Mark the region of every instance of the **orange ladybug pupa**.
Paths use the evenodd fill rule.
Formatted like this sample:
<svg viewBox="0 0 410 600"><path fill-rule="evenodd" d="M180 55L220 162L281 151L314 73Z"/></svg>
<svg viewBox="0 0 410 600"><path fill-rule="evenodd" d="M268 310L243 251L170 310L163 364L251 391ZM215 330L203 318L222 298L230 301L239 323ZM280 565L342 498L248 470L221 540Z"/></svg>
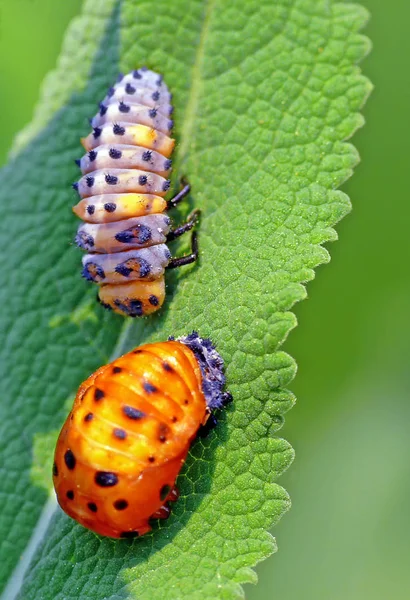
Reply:
<svg viewBox="0 0 410 600"><path fill-rule="evenodd" d="M139 536L151 530L150 519L167 518L170 511L168 503L178 498L175 482L187 455L191 443L203 426L212 424L214 411L221 408L231 400L231 395L224 391L223 361L210 340L202 338L194 332L175 341L172 337L166 342L143 345L100 368L80 386L73 407L64 424L57 443L53 468L53 479L58 501L63 510L82 525L99 534L115 538L126 538Z"/></svg>
<svg viewBox="0 0 410 600"><path fill-rule="evenodd" d="M83 277L99 285L98 298L103 306L125 316L142 317L160 309L165 299L165 269L174 268L194 262L199 255L195 231L191 239L191 254L173 259L166 243L194 228L199 214L198 210L192 212L185 223L172 229L170 218L164 213L178 204L191 190L186 181L180 192L167 202L164 198L170 188L171 156L175 142L171 135L173 125L171 95L160 74L143 67L124 75L120 74L117 81L100 104L98 112L91 121L92 132L81 140L87 154L76 161L83 175L73 186L81 199L72 210L84 223L78 228L75 243L88 253L83 256Z"/></svg>

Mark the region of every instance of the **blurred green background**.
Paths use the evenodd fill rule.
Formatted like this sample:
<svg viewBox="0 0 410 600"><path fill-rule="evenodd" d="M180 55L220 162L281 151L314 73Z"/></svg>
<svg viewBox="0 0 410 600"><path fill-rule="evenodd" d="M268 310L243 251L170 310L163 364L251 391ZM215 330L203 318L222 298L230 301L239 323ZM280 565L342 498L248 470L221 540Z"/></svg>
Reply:
<svg viewBox="0 0 410 600"><path fill-rule="evenodd" d="M363 160L352 179L344 187L354 205L353 213L338 226L340 241L330 246L332 265L318 268L317 280L308 285L309 299L295 308L300 324L284 347L298 361L299 373L292 387L298 398L297 405L289 415L283 433L296 449L297 460L281 481L292 496L293 508L274 530L280 552L258 566L259 586L246 586L247 600L317 600L410 599L410 570L408 566L410 531L410 443L409 362L410 318L409 241L410 207L407 181L408 153L409 70L410 40L408 34L409 4L399 0L363 0L373 16L365 33L373 40L374 50L362 66L376 87L365 109L366 127L353 138ZM4 162L13 137L31 118L42 78L55 64L67 23L80 11L81 1L57 2L53 0L0 0L0 86L2 93L0 160Z"/></svg>

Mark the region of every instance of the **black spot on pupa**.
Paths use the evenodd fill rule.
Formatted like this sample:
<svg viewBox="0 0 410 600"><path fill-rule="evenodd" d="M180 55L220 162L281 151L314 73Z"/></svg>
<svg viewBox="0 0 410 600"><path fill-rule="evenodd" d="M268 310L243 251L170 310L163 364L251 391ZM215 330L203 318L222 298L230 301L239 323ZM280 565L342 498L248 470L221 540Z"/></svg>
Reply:
<svg viewBox="0 0 410 600"><path fill-rule="evenodd" d="M166 424L162 423L159 425L158 432L158 438L161 443L165 443L167 439L167 435L169 432L169 428Z"/></svg>
<svg viewBox="0 0 410 600"><path fill-rule="evenodd" d="M149 150L147 150L143 152L142 156L142 160L147 162L151 160L152 156L152 152Z"/></svg>
<svg viewBox="0 0 410 600"><path fill-rule="evenodd" d="M157 116L157 110L154 108L153 108L148 111L149 117L153 119L154 118Z"/></svg>
<svg viewBox="0 0 410 600"><path fill-rule="evenodd" d="M104 208L107 212L111 213L115 211L116 209L116 205L117 204L109 202L111 203L106 203L104 204Z"/></svg>
<svg viewBox="0 0 410 600"><path fill-rule="evenodd" d="M105 176L105 180L107 184L112 185L116 185L118 182L118 177L114 176L115 175L106 174Z"/></svg>
<svg viewBox="0 0 410 600"><path fill-rule="evenodd" d="M101 471L97 471L95 475L95 482L98 486L103 487L111 487L115 486L118 482L118 477L115 473L111 472Z"/></svg>
<svg viewBox="0 0 410 600"><path fill-rule="evenodd" d="M94 512L94 513L98 511L98 509L97 505L93 502L89 502L87 505L90 511Z"/></svg>
<svg viewBox="0 0 410 600"><path fill-rule="evenodd" d="M66 493L66 497L71 500L75 499L74 498L74 492L72 490L68 490Z"/></svg>
<svg viewBox="0 0 410 600"><path fill-rule="evenodd" d="M94 183L95 180L93 176L87 176L86 179L86 183L88 187L92 187Z"/></svg>
<svg viewBox="0 0 410 600"><path fill-rule="evenodd" d="M133 73L133 78L137 79L141 79L142 77L141 72L140 74L139 70L134 70Z"/></svg>
<svg viewBox="0 0 410 600"><path fill-rule="evenodd" d="M132 317L143 316L143 306L141 301L137 299L130 300L126 303L127 302L122 302L118 299L115 299L114 302L115 306L117 307L128 316Z"/></svg>
<svg viewBox="0 0 410 600"><path fill-rule="evenodd" d="M84 418L84 422L89 422L93 420L94 416L92 412L87 413Z"/></svg>
<svg viewBox="0 0 410 600"><path fill-rule="evenodd" d="M127 507L128 509L128 502L124 499L119 499L114 502L113 505L116 510L125 510Z"/></svg>
<svg viewBox="0 0 410 600"><path fill-rule="evenodd" d="M123 369L122 368L118 366L114 366L112 372L113 370L114 375L115 374L122 372Z"/></svg>
<svg viewBox="0 0 410 600"><path fill-rule="evenodd" d="M92 162L96 159L97 155L97 152L94 150L90 150L88 154L89 161Z"/></svg>
<svg viewBox="0 0 410 600"><path fill-rule="evenodd" d="M158 391L158 388L149 382L148 381L144 381L143 383L143 387L146 392L149 393L154 393Z"/></svg>
<svg viewBox="0 0 410 600"><path fill-rule="evenodd" d="M164 163L164 169L165 171L169 170L172 166L172 160L170 159L166 159Z"/></svg>
<svg viewBox="0 0 410 600"><path fill-rule="evenodd" d="M96 127L94 128L93 129L93 135L96 140L99 136L100 137L102 130L100 127Z"/></svg>
<svg viewBox="0 0 410 600"><path fill-rule="evenodd" d="M97 402L101 400L105 397L105 392L102 390L98 388L96 388L94 394L94 400Z"/></svg>
<svg viewBox="0 0 410 600"><path fill-rule="evenodd" d="M133 95L135 93L136 89L137 88L133 87L130 83L127 83L125 89L126 93L130 95Z"/></svg>
<svg viewBox="0 0 410 600"><path fill-rule="evenodd" d="M53 464L53 468L52 470L53 476L57 477L59 473L58 470L58 468L55 462Z"/></svg>
<svg viewBox="0 0 410 600"><path fill-rule="evenodd" d="M123 113L127 113L130 112L130 106L126 104L122 101L120 101L118 107L119 111Z"/></svg>
<svg viewBox="0 0 410 600"><path fill-rule="evenodd" d="M100 109L99 112L100 116L104 116L106 113L108 109L109 108L102 103L100 103L99 108Z"/></svg>
<svg viewBox="0 0 410 600"><path fill-rule="evenodd" d="M171 486L170 486L166 484L166 485L163 486L160 491L160 500L163 501L166 499L169 494L169 493L171 490Z"/></svg>
<svg viewBox="0 0 410 600"><path fill-rule="evenodd" d="M173 372L174 371L173 367L168 363L169 362L163 361L162 366L165 371L169 372Z"/></svg>
<svg viewBox="0 0 410 600"><path fill-rule="evenodd" d="M88 205L86 209L86 210L89 215L93 215L95 211L95 205Z"/></svg>
<svg viewBox="0 0 410 600"><path fill-rule="evenodd" d="M152 294L149 298L149 303L153 306L158 306L159 302L159 300L157 296L153 295Z"/></svg>
<svg viewBox="0 0 410 600"><path fill-rule="evenodd" d="M118 159L121 158L122 154L121 150L119 150L115 148L110 148L109 152L109 156L114 159Z"/></svg>
<svg viewBox="0 0 410 600"><path fill-rule="evenodd" d="M113 132L116 136L117 135L121 136L125 134L125 128L121 126L118 124L114 124L113 127Z"/></svg>
<svg viewBox="0 0 410 600"><path fill-rule="evenodd" d="M145 175L140 175L138 179L139 185L146 185L147 181L147 176Z"/></svg>
<svg viewBox="0 0 410 600"><path fill-rule="evenodd" d="M157 91L156 91L151 95L153 96L151 96L154 101L158 101L160 97L160 93Z"/></svg>
<svg viewBox="0 0 410 600"><path fill-rule="evenodd" d="M69 470L73 470L75 467L76 463L76 459L73 453L69 448L65 453L64 456L64 460L66 465Z"/></svg>
<svg viewBox="0 0 410 600"><path fill-rule="evenodd" d="M123 440L127 438L127 434L125 430L121 428L115 428L113 431L113 433L114 437L120 440Z"/></svg>
<svg viewBox="0 0 410 600"><path fill-rule="evenodd" d="M145 417L146 415L144 412L137 409L131 406L125 405L122 409L123 412L125 416L133 420L139 420Z"/></svg>
<svg viewBox="0 0 410 600"><path fill-rule="evenodd" d="M163 184L162 186L162 190L164 191L168 191L170 187L171 183L170 180L166 180Z"/></svg>
<svg viewBox="0 0 410 600"><path fill-rule="evenodd" d="M171 422L172 422L174 423L178 421L177 417L176 416L172 416L171 418Z"/></svg>
<svg viewBox="0 0 410 600"><path fill-rule="evenodd" d="M127 539L131 539L139 536L139 535L138 531L124 531L126 532L121 532L120 537L121 538Z"/></svg>
<svg viewBox="0 0 410 600"><path fill-rule="evenodd" d="M148 460L150 463L154 463L155 462L155 458L154 456L150 456L149 455Z"/></svg>

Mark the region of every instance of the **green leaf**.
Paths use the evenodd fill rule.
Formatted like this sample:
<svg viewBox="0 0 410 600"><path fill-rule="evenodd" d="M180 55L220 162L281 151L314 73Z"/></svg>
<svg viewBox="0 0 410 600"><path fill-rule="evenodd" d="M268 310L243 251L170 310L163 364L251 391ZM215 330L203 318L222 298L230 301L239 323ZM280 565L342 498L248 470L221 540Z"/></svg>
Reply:
<svg viewBox="0 0 410 600"><path fill-rule="evenodd" d="M295 324L291 306L306 296L304 284L314 276L313 269L330 258L321 244L337 238L333 226L349 209L348 197L334 189L349 177L359 157L347 140L363 122L359 112L371 88L355 64L366 55L370 43L358 33L368 17L360 6L321 0L226 0L158 2L88 0L82 16L69 31L58 69L47 81L34 124L18 140L19 155L2 171L3 219L4 276L2 288L2 381L7 385L1 408L2 520L1 573L5 598L35 599L102 598L174 599L243 598L241 584L256 581L251 567L275 550L275 542L267 530L289 508L289 497L275 481L294 458L290 444L275 436L295 398L285 389L295 374L295 363L279 347ZM99 538L54 509L53 495L47 502L47 480L55 436L67 412L66 400L97 366L142 342L187 333L194 328L213 339L226 362L228 383L235 400L213 433L194 444L178 482L181 494L169 520L141 539L116 541ZM136 323L106 312L94 301L95 289L79 278L80 252L70 244L77 224L69 208L76 201L69 184L79 175L72 160L80 155L79 138L89 130L86 121L120 69L125 72L144 63L163 74L174 95L177 144L175 178L185 173L192 184L191 204L177 218L194 206L201 208L199 264L169 274L167 303L161 313ZM171 247L178 254L187 249L188 239Z"/></svg>

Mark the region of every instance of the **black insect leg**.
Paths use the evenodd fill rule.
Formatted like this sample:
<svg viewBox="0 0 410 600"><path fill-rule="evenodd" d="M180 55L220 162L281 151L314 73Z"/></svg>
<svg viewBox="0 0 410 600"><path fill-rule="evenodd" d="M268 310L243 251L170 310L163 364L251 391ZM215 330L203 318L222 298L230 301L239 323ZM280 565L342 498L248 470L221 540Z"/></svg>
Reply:
<svg viewBox="0 0 410 600"><path fill-rule="evenodd" d="M191 187L189 183L183 178L181 178L181 183L183 187L176 195L167 202L167 209L169 210L174 207L178 204L187 196L190 191Z"/></svg>
<svg viewBox="0 0 410 600"><path fill-rule="evenodd" d="M191 238L191 254L185 256L172 258L171 259L167 266L168 269L175 268L195 262L198 258L198 248L197 233L194 231Z"/></svg>
<svg viewBox="0 0 410 600"><path fill-rule="evenodd" d="M175 239L193 228L198 221L200 214L200 209L196 209L190 213L187 218L186 222L181 225L168 233L167 242Z"/></svg>

